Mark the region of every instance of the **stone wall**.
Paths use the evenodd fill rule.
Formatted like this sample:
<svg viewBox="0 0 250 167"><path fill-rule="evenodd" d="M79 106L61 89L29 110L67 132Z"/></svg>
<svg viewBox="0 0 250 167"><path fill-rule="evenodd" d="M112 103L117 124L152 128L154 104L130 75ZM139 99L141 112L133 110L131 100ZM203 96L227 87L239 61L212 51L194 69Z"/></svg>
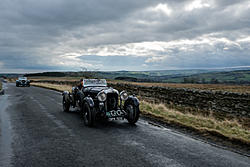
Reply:
<svg viewBox="0 0 250 167"><path fill-rule="evenodd" d="M114 88L120 91L125 90L132 94L139 96L148 101L153 102L160 103L158 102L164 103L184 106L185 107L190 107L199 109L207 111L211 111L223 114L227 114L244 117L250 117L250 94L246 94L227 92L223 92L203 90L180 88L153 87L149 87L127 84L119 83L113 84L109 83L109 86ZM77 85L79 82L57 81L42 81L45 82L60 84Z"/></svg>
<svg viewBox="0 0 250 167"><path fill-rule="evenodd" d="M149 101L160 102L170 104L180 105L190 107L194 107L198 109L209 111L220 112L235 115L237 116L250 117L250 94L244 94L227 92L223 92L193 89L179 88L154 87L149 87L116 83L118 84L111 84L109 85L119 90L125 90L136 95L140 96Z"/></svg>

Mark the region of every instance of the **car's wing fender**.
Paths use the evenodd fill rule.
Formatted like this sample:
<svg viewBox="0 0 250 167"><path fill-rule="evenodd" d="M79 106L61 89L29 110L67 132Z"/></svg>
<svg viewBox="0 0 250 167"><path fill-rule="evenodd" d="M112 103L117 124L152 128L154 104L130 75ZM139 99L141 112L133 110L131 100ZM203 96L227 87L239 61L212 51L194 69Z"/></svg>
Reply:
<svg viewBox="0 0 250 167"><path fill-rule="evenodd" d="M83 102L86 102L88 103L90 107L94 107L94 100L89 96L85 97L83 100ZM84 104L85 103L83 103L83 104Z"/></svg>
<svg viewBox="0 0 250 167"><path fill-rule="evenodd" d="M139 106L140 103L137 97L133 96L129 96L127 100L125 101L124 106L127 106L128 104L132 104L136 106Z"/></svg>
<svg viewBox="0 0 250 167"><path fill-rule="evenodd" d="M70 103L71 102L70 93L68 91L64 91L62 94L62 95L64 98L66 102Z"/></svg>

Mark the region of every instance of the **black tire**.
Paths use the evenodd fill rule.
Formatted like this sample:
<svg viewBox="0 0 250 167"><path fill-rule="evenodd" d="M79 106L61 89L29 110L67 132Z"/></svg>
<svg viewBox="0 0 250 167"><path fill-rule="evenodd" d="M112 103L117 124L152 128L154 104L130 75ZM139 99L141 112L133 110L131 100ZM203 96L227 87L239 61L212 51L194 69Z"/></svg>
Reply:
<svg viewBox="0 0 250 167"><path fill-rule="evenodd" d="M140 115L139 106L140 105L136 106L133 104L128 104L125 109L128 115L127 114L127 119L130 124L134 125L138 120Z"/></svg>
<svg viewBox="0 0 250 167"><path fill-rule="evenodd" d="M65 97L63 97L63 102L62 100L63 108L63 112L69 112L70 105L65 99Z"/></svg>
<svg viewBox="0 0 250 167"><path fill-rule="evenodd" d="M19 87L18 83L17 85L16 83L16 87Z"/></svg>
<svg viewBox="0 0 250 167"><path fill-rule="evenodd" d="M90 127L94 125L95 121L95 109L94 107L90 107L88 103L86 101L83 105L82 109L83 111L81 112L83 116L85 126L89 126Z"/></svg>

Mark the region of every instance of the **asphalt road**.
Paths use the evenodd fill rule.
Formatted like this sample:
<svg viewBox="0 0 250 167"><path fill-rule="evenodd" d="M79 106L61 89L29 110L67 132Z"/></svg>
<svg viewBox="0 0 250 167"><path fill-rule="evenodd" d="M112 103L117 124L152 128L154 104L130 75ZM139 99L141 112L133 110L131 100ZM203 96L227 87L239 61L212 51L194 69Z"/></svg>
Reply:
<svg viewBox="0 0 250 167"><path fill-rule="evenodd" d="M173 167L186 166L218 166L227 167L232 166L239 167L250 166L250 158L197 140L178 132L165 128L154 126L141 119L136 126L131 126L125 121L100 122L93 128L84 127L83 121L76 112L66 113L62 112L61 95L57 92L35 87L20 87L16 88L14 84L5 84L5 95L0 97L0 167L10 166L19 167L38 167L42 166L46 167L67 166L106 166L110 167L115 166L169 166Z"/></svg>

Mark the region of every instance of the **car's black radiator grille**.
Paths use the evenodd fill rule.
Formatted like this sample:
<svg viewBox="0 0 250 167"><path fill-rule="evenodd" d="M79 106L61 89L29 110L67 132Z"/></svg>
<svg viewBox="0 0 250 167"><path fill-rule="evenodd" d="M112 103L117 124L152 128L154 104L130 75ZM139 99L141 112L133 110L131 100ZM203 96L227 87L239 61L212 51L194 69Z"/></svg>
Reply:
<svg viewBox="0 0 250 167"><path fill-rule="evenodd" d="M107 96L107 107L108 111L115 110L117 110L118 102L118 94L114 93L108 93Z"/></svg>

